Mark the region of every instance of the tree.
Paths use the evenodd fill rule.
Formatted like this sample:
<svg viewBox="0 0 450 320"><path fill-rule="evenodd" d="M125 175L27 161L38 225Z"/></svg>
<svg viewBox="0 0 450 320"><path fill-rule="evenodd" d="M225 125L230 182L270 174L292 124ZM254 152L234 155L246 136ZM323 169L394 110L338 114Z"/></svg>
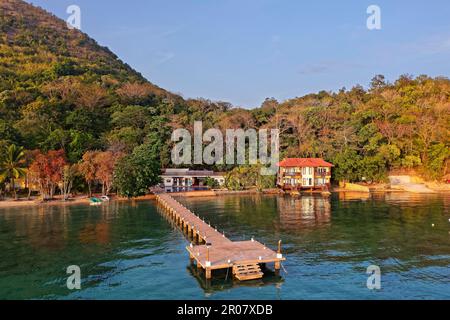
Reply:
<svg viewBox="0 0 450 320"><path fill-rule="evenodd" d="M118 159L119 159L124 155L120 154L114 153L110 151L100 152L95 155L94 161L96 169L95 176L98 181L102 184L102 194L105 195L109 194L113 183L114 173L115 166Z"/></svg>
<svg viewBox="0 0 450 320"><path fill-rule="evenodd" d="M0 119L0 141L4 141L8 144L14 143L18 143L20 140L20 135L17 129L13 127L13 124L9 121L3 120L5 119Z"/></svg>
<svg viewBox="0 0 450 320"><path fill-rule="evenodd" d="M341 180L348 181L358 181L362 178L360 175L362 165L361 161L363 161L356 151L348 148L342 152L337 154L332 161L335 166L332 172L335 179L341 181Z"/></svg>
<svg viewBox="0 0 450 320"><path fill-rule="evenodd" d="M450 148L442 143L439 143L429 148L428 156L430 160L427 165L427 172L431 178L436 178L442 175L442 173L445 173L445 164L450 158Z"/></svg>
<svg viewBox="0 0 450 320"><path fill-rule="evenodd" d="M136 183L137 170L133 162L132 156L128 155L119 160L115 169L114 174L114 184L119 194L128 198L140 195L142 194L142 190Z"/></svg>
<svg viewBox="0 0 450 320"><path fill-rule="evenodd" d="M78 168L79 168L79 171L84 177L88 186L89 197L93 196L92 195L92 183L95 181L97 168L96 167L96 163L95 159L98 153L98 151L87 151L83 156Z"/></svg>
<svg viewBox="0 0 450 320"><path fill-rule="evenodd" d="M28 190L28 194L27 198L29 201L31 197L32 187L33 183L37 183L34 174L31 170L27 170L26 177L26 186ZM27 167L29 168L33 162L35 158L40 152L39 150L27 150L25 153L25 162Z"/></svg>
<svg viewBox="0 0 450 320"><path fill-rule="evenodd" d="M73 186L73 182L78 171L78 168L76 164L72 165L68 164L63 167L62 179L62 183L61 192L63 196L63 201L67 200L71 192L72 186Z"/></svg>
<svg viewBox="0 0 450 320"><path fill-rule="evenodd" d="M384 75L376 75L376 76L372 78L371 83L371 90L378 90L384 88L387 84Z"/></svg>
<svg viewBox="0 0 450 320"><path fill-rule="evenodd" d="M142 83L132 82L134 83L129 82L124 84L118 89L116 91L122 103L131 104L143 105L147 104L152 103L156 95L164 95L165 91L152 85L149 83Z"/></svg>
<svg viewBox="0 0 450 320"><path fill-rule="evenodd" d="M128 197L135 197L145 195L148 191L150 187L160 183L160 164L159 145L152 143L146 143L135 148L132 154L124 157L118 161L114 174L114 185L117 187L119 194Z"/></svg>
<svg viewBox="0 0 450 320"><path fill-rule="evenodd" d="M261 191L261 190L275 187L275 176L269 175L261 175L261 170L263 167L261 164L252 165L240 166L236 167L226 174L225 184L229 190L242 190L250 188L255 188Z"/></svg>
<svg viewBox="0 0 450 320"><path fill-rule="evenodd" d="M147 123L150 112L149 108L141 106L126 106L123 110L115 111L111 116L111 123L116 127L122 128L125 127L130 127L139 128L143 129Z"/></svg>
<svg viewBox="0 0 450 320"><path fill-rule="evenodd" d="M122 128L113 129L108 135L107 139L110 146L115 146L115 147L119 146L122 151L129 153L131 153L135 147L139 146L143 141L144 135L142 129L130 127L124 127Z"/></svg>
<svg viewBox="0 0 450 320"><path fill-rule="evenodd" d="M219 186L219 184L217 180L213 178L209 177L208 176L205 180L205 185L212 189L218 188Z"/></svg>
<svg viewBox="0 0 450 320"><path fill-rule="evenodd" d="M14 199L17 199L17 197L15 185L15 181L20 178L25 177L27 171L25 165L25 155L23 147L19 147L13 144L12 144L7 147L3 158L0 162L0 182L9 181L13 195Z"/></svg>
<svg viewBox="0 0 450 320"><path fill-rule="evenodd" d="M67 164L65 156L64 150L52 150L44 154L40 152L37 153L29 169L32 173L32 176L35 182L39 185L41 196L43 200L52 199L54 195L56 187L63 184L64 174L64 169Z"/></svg>
<svg viewBox="0 0 450 320"><path fill-rule="evenodd" d="M87 150L91 150L100 145L99 141L93 137L93 135L89 133L76 131L77 130L70 130L69 134L71 140L67 148L67 154L68 160L74 163L78 162L82 157Z"/></svg>

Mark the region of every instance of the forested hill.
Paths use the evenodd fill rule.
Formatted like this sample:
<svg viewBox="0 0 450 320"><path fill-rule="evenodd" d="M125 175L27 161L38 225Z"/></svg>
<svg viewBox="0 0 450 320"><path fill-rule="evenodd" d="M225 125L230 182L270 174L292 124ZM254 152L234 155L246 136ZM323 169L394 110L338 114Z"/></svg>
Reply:
<svg viewBox="0 0 450 320"><path fill-rule="evenodd" d="M5 45L19 54L15 63L4 64L6 75L11 75L15 72L24 77L17 80L25 80L25 77L30 77L36 82L48 80L38 71L47 71L47 66L51 66L57 75L81 74L89 70L95 74L112 75L119 80L131 80L140 81L144 80L142 76L117 58L109 49L99 46L95 41L80 31L68 29L65 21L58 18L42 9L19 0L0 0L1 15L0 20L2 52L2 56L6 58L8 51ZM21 71L17 68L22 62L26 64ZM46 74L49 78L53 75Z"/></svg>
<svg viewBox="0 0 450 320"><path fill-rule="evenodd" d="M271 99L266 100L262 108L252 111L258 125L278 126L281 130L283 156L323 157L335 165L334 172L335 179L379 181L386 179L387 173L418 173L429 179L438 179L450 173L450 80L443 77L432 78L424 75L415 77L404 74L391 84L383 76L379 75L373 78L367 91L359 85L348 90L344 89L337 92L319 92L279 103Z"/></svg>
<svg viewBox="0 0 450 320"><path fill-rule="evenodd" d="M103 149L109 146L123 150L126 139L132 145L141 144L146 133L141 132L137 133L127 128L118 120L115 125L112 121L112 117L119 118L127 107L133 106L131 111L143 115L156 116L173 111L178 105L183 103L183 99L149 82L140 74L124 63L108 49L99 45L95 41L80 31L67 28L66 22L40 8L19 0L0 0L0 145L12 143L23 146L27 149L64 149L71 161L77 161L87 149Z"/></svg>

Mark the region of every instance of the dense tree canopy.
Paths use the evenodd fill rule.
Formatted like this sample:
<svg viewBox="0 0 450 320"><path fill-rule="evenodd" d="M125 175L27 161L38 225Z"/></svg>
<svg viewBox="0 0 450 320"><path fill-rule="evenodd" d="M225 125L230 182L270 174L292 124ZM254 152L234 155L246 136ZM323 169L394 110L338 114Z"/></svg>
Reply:
<svg viewBox="0 0 450 320"><path fill-rule="evenodd" d="M64 22L40 9L18 0L0 0L0 31L0 149L13 144L29 150L39 149L42 155L49 155L48 151L61 150L68 165L78 163L88 186L98 182L106 190L111 188L111 171L117 162L109 162L103 153L101 172L90 171L89 163L98 152L125 156L118 162L117 187L127 195L143 194L149 183L156 183L160 167L171 167L170 151L173 144L170 140L172 130L181 127L192 131L194 121L203 121L204 130L214 127L221 129L278 128L281 133L281 157L321 157L335 164L334 178L353 181L364 180L381 181L391 171L411 170L433 179L449 173L450 81L446 78L415 77L404 75L391 84L381 75L375 76L367 90L360 86L333 92L324 91L280 102L273 98L267 98L260 107L252 110L233 107L230 103L210 101L205 99L184 99L153 85L109 51L78 30L69 30ZM219 170L232 170L233 166L204 166ZM138 183L135 187L131 179L137 179Z"/></svg>
<svg viewBox="0 0 450 320"><path fill-rule="evenodd" d="M157 184L161 182L160 175L160 149L157 143L147 142L135 148L131 154L120 159L116 167L114 181L119 193L128 197L134 197L144 195L148 192L149 187Z"/></svg>

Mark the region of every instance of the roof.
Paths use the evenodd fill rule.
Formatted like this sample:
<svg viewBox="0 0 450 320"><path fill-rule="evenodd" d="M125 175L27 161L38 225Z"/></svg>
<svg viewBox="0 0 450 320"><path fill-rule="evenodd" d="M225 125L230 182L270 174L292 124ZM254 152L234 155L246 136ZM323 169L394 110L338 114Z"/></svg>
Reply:
<svg viewBox="0 0 450 320"><path fill-rule="evenodd" d="M187 176L198 177L220 176L224 173L218 172L216 172L208 170L200 170L180 169L174 169L168 168L170 169L163 169L162 177L163 176L170 176L174 177L183 176L189 177Z"/></svg>
<svg viewBox="0 0 450 320"><path fill-rule="evenodd" d="M334 166L330 163L320 158L286 158L277 164L279 165L277 166L284 167L332 167Z"/></svg>

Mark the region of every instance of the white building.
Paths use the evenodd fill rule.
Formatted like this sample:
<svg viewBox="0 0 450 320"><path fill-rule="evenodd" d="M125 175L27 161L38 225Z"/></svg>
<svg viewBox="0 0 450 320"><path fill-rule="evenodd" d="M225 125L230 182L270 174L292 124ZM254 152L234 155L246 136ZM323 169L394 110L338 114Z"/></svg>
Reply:
<svg viewBox="0 0 450 320"><path fill-rule="evenodd" d="M225 182L225 174L207 170L196 170L186 169L164 169L161 176L165 189L194 189L198 188L207 187L205 182L206 178L211 178L217 181L219 186L223 186Z"/></svg>

